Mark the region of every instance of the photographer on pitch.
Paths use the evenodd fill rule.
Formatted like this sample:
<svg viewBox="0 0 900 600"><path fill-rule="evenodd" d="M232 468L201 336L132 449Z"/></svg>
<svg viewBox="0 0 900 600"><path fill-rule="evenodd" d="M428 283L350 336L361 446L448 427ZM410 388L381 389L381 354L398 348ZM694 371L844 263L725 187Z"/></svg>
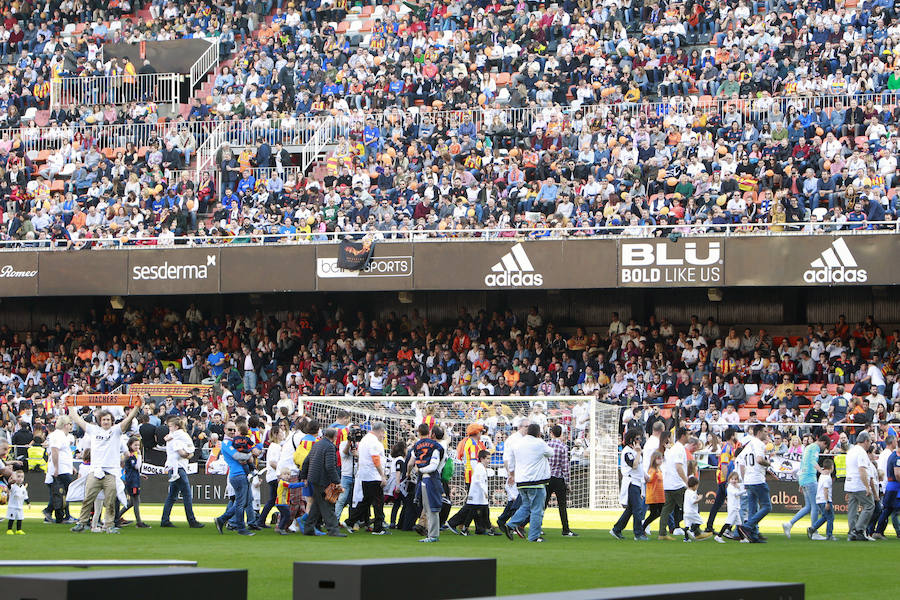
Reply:
<svg viewBox="0 0 900 600"><path fill-rule="evenodd" d="M358 445L366 433L357 427L350 427L345 435L347 438L340 442L339 447L341 462L341 484L343 491L335 505L335 514L339 522L345 506L347 505L351 498L353 491L358 464Z"/></svg>

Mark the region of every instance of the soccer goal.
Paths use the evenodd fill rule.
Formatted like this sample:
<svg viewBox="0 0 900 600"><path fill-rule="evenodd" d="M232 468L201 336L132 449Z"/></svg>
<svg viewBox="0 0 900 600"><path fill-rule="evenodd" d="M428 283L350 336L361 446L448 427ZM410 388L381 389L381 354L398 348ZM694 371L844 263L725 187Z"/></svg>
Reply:
<svg viewBox="0 0 900 600"><path fill-rule="evenodd" d="M430 397L377 397L309 396L301 399L303 414L318 421L323 428L335 422L339 411L344 410L351 415L351 424L365 430L375 421L382 421L386 427L385 449L388 456L397 442L413 443L416 438L415 430L422 422L437 423L450 433L449 455L454 458L455 467L451 485L451 499L456 506L464 503L466 494L463 463L457 459L457 445L466 437L466 427L476 422L485 428L482 438L493 453L489 473L490 498L493 506L503 506L506 501L504 485L506 475L502 459L503 446L508 435L514 432L520 420L526 418L541 425L545 439L549 438L549 431L552 424L561 426L570 457L570 482L569 507L599 509L618 508L618 428L620 407L599 402L592 398L565 396L524 397L520 396Z"/></svg>

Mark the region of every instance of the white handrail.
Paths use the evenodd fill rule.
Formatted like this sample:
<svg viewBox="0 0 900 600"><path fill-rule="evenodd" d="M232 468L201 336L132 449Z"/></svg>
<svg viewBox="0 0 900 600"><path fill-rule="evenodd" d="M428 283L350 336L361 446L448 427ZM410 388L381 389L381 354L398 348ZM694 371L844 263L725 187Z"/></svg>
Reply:
<svg viewBox="0 0 900 600"><path fill-rule="evenodd" d="M745 119L756 120L766 119L779 112L786 115L791 108L798 110L822 105L827 111L839 103L847 106L852 99L862 103L869 102L900 101L900 95L892 92L876 94L857 95L783 96L756 98L714 98L711 103L698 97L674 97L665 101L650 103L599 104L579 106L509 108L476 108L464 110L425 111L425 107L414 107L405 110L395 106L378 112L356 110L334 115L302 116L244 119L209 119L201 121L179 121L197 137L216 126L224 126L226 139L237 146L265 140L271 145L278 141L286 145L305 145L325 120L330 119L334 127L324 131L330 141L348 133L353 125L371 119L381 126L397 122L420 125L425 117L433 122L440 119L457 128L466 116L471 116L477 132L492 132L494 116L500 123L512 128L531 126L547 115L557 114L565 120L578 113L603 120L620 118L637 119L673 116L677 114L690 117L695 108L707 112L723 112L733 105L741 111ZM125 145L121 142L159 137L158 132L173 127L171 123L154 123L54 126L38 127L28 124L16 129L0 129L0 138L7 139L20 135L29 149L48 149L73 140L76 133L86 134L102 143ZM60 80L51 84L51 98L54 106L59 104ZM93 78L65 78L87 81Z"/></svg>
<svg viewBox="0 0 900 600"><path fill-rule="evenodd" d="M703 224L651 226L636 228L624 226L570 227L530 227L515 229L404 230L373 232L378 243L406 242L411 243L493 241L531 241L537 243L543 240L557 241L563 239L644 239L676 234L680 237L742 237L840 235L893 235L900 232L900 221L866 222L877 229L849 229L847 223L809 222L786 224L782 223L730 224L711 225ZM215 236L179 236L175 238L175 247L217 246L303 245L336 243L346 238L359 239L368 233L360 231L313 232L288 234L276 233L245 234L233 233ZM64 250L72 246L101 249L136 249L157 247L158 238L121 236L56 242L52 240L0 240L0 251L37 250Z"/></svg>
<svg viewBox="0 0 900 600"><path fill-rule="evenodd" d="M83 77L64 77L50 81L50 103L53 108L87 105L100 105L104 104L121 105L139 101L146 101L161 104L170 103L174 108L180 101L180 82L183 75L176 73L150 73L146 74L129 74Z"/></svg>
<svg viewBox="0 0 900 600"><path fill-rule="evenodd" d="M207 39L210 43L210 45L191 67L190 72L190 88L193 94L194 86L211 70L215 69L219 61L219 42L218 38Z"/></svg>

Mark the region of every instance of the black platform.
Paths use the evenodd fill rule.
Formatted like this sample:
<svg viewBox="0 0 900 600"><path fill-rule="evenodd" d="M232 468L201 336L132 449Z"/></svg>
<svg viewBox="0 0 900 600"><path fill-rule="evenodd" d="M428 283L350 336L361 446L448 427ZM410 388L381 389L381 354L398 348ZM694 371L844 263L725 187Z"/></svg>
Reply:
<svg viewBox="0 0 900 600"><path fill-rule="evenodd" d="M421 600L444 600L482 596L492 596L496 594L496 558L477 558L412 557L391 559L369 559L294 563L293 600L395 600L409 596Z"/></svg>
<svg viewBox="0 0 900 600"><path fill-rule="evenodd" d="M195 600L199 597L221 600L247 600L247 570L181 568L156 568L89 571L73 571L4 576L0 577L0 599L5 600L96 600L100 598L118 598L126 600Z"/></svg>
<svg viewBox="0 0 900 600"><path fill-rule="evenodd" d="M501 600L686 600L804 600L805 586L801 583L788 583L724 580L701 582L591 589L587 590L566 591L527 595L503 596ZM478 600L490 600L486 598Z"/></svg>

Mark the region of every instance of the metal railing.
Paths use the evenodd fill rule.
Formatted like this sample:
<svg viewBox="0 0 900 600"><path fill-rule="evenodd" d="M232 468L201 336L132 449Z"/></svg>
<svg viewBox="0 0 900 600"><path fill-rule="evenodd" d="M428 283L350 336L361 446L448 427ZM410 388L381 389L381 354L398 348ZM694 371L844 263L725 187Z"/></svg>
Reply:
<svg viewBox="0 0 900 600"><path fill-rule="evenodd" d="M300 166L302 174L311 166L325 148L337 141L331 135L334 122L334 118L329 116L325 118L315 130L312 136L303 146L300 152L301 160Z"/></svg>
<svg viewBox="0 0 900 600"><path fill-rule="evenodd" d="M862 225L873 229L852 229L858 223L833 223L816 221L800 223L717 224L713 225L701 224L650 226L545 227L458 229L412 229L396 228L386 231L371 232L379 243L404 242L434 242L501 241L506 240L531 241L570 239L630 239L653 238L667 235L715 237L750 237L820 235L891 235L900 233L900 221L869 222ZM252 246L282 244L336 243L346 238L362 239L368 232L360 231L315 231L289 234L273 233L245 234L226 234L215 236L179 236L175 238L175 246L188 247L226 245L241 245ZM124 236L55 242L51 240L0 240L0 251L27 250L64 250L75 246L85 248L127 248L154 247L159 239L155 237L132 237Z"/></svg>
<svg viewBox="0 0 900 600"><path fill-rule="evenodd" d="M193 93L194 86L211 70L215 69L219 61L219 43L218 38L206 38L210 45L191 67L190 72L190 88Z"/></svg>
<svg viewBox="0 0 900 600"><path fill-rule="evenodd" d="M840 104L846 108L854 99L862 105L869 102L882 106L899 103L900 95L892 92L874 94L854 95L785 96L754 98L675 97L659 102L600 104L577 106L506 108L477 108L464 110L438 111L417 107L406 109L395 107L376 112L357 110L332 115L242 119L211 119L200 121L176 119L170 122L96 125L89 124L37 127L30 122L17 129L0 129L0 139L8 140L19 136L29 150L54 149L75 139L77 135L96 141L102 147L124 147L128 141L140 146L152 139L165 137L179 127L185 127L200 145L211 130L222 127L223 140L237 147L265 142L271 145L281 143L286 146L306 146L315 136L320 144L329 145L354 131L360 131L369 119L383 129L397 125L427 127L440 121L455 130L470 119L476 132L499 133L505 129L532 132L537 124L570 124L580 116L589 121L596 119L607 125L640 127L643 121L653 118L684 118L690 123L696 112L725 114L732 105L745 121L750 120L759 125L777 118L821 106L826 113ZM83 81L106 78L65 78ZM51 84L51 98L55 88Z"/></svg>
<svg viewBox="0 0 900 600"><path fill-rule="evenodd" d="M171 104L174 109L180 102L180 85L183 75L176 73L153 73L149 74L92 76L88 77L64 77L50 81L50 103L52 108L66 107L82 105L119 105L134 102L153 102L159 104Z"/></svg>
<svg viewBox="0 0 900 600"><path fill-rule="evenodd" d="M224 141L224 123L213 123L208 135L207 134L197 148L196 155L196 171L198 180L202 172L209 170L213 170L215 166L215 160L216 154L221 147Z"/></svg>
<svg viewBox="0 0 900 600"><path fill-rule="evenodd" d="M265 179L267 180L273 178L276 174L280 176L284 184L285 188L294 187L302 181L304 170L298 166L285 166L283 167L254 167L247 169L243 169L242 173L248 171L255 180ZM219 169L212 169L216 172L213 174L217 187L217 191L223 191L222 178L222 171Z"/></svg>

